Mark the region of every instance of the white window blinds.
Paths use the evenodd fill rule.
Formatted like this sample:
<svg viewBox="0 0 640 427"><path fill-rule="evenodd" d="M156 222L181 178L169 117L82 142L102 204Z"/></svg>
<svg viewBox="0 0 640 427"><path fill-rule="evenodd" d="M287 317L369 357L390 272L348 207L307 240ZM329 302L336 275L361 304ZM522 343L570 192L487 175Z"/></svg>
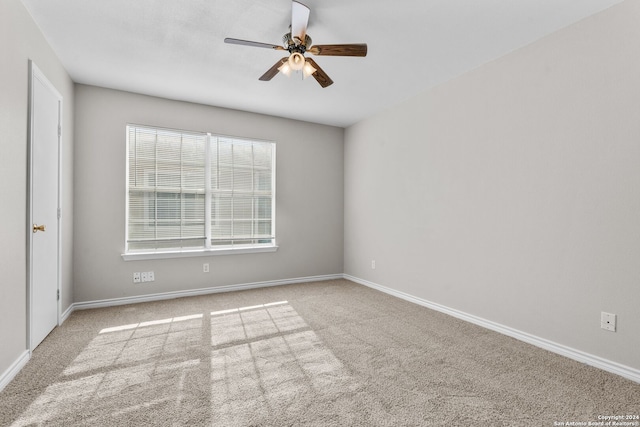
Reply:
<svg viewBox="0 0 640 427"><path fill-rule="evenodd" d="M271 245L275 244L274 225L274 171L275 143L255 141L198 133L129 125L127 129L128 148L127 235L127 252L143 251L148 252L178 249L203 249Z"/></svg>

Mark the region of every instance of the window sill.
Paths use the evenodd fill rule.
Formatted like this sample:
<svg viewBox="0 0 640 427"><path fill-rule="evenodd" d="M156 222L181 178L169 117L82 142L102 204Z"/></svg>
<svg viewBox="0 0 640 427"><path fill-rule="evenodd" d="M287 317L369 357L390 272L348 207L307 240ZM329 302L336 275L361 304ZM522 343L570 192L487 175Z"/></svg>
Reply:
<svg viewBox="0 0 640 427"><path fill-rule="evenodd" d="M260 246L217 249L205 249L183 250L179 250L155 252L132 252L120 254L124 261L133 261L144 260L177 258L198 257L206 256L227 255L246 254L257 253L274 252L278 250L278 246L272 245L274 246Z"/></svg>

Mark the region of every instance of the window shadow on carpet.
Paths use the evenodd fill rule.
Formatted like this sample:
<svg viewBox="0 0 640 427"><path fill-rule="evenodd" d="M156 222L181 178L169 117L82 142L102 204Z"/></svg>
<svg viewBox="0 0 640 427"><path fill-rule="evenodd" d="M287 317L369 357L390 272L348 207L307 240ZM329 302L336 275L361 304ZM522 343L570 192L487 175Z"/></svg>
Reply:
<svg viewBox="0 0 640 427"><path fill-rule="evenodd" d="M358 388L343 365L286 300L265 304L113 326L102 329L61 373L56 381L47 386L15 421L14 426L53 424L121 425L162 421L167 424L250 425L261 420L277 418L282 411L304 412L309 402L300 396L313 396L316 401L326 398L328 405L338 389L343 393Z"/></svg>

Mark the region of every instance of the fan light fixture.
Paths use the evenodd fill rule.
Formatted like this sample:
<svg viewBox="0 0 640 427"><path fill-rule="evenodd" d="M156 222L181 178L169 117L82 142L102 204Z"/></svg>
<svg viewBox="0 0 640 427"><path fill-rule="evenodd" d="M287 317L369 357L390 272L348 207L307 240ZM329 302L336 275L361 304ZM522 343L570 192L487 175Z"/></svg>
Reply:
<svg viewBox="0 0 640 427"><path fill-rule="evenodd" d="M279 71L288 76L290 76L292 71L297 71L302 70L303 74L303 78L307 78L317 71L305 58L301 53L297 52L293 52L286 61L282 61L284 62L278 68Z"/></svg>

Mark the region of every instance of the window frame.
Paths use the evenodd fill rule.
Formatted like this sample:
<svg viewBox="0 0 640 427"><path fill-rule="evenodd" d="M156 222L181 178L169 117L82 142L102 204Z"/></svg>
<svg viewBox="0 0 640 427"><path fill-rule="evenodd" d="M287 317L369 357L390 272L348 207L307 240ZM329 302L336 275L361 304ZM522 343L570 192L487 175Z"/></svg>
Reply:
<svg viewBox="0 0 640 427"><path fill-rule="evenodd" d="M192 131L131 123L127 123L125 127L126 138L125 153L126 160L125 167L125 226L124 245L125 249L121 256L125 261L192 257L220 255L240 254L274 252L278 250L276 238L276 141L252 138L232 136L199 131ZM130 181L130 130L132 128L144 128L157 131L164 131L192 135L199 135L205 137L205 186L205 213L204 220L205 234L203 247L139 249L129 249ZM260 243L221 245L211 245L212 231L211 200L216 193L211 187L211 179L210 148L220 141L212 142L212 138L221 139L227 139L240 142L244 141L254 143L265 143L271 145L271 234L272 238L270 243ZM252 222L256 219L257 215L252 215Z"/></svg>

